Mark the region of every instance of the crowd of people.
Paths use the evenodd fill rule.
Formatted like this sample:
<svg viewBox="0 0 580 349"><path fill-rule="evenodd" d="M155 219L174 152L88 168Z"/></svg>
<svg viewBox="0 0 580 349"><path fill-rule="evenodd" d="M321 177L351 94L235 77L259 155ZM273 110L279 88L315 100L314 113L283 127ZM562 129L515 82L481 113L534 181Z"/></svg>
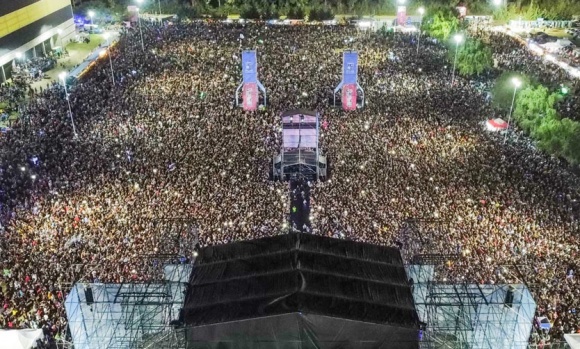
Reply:
<svg viewBox="0 0 580 349"><path fill-rule="evenodd" d="M45 327L55 334L67 327L63 301L71 282L119 282L149 279L147 254L179 252L167 232L170 219L194 219L202 246L285 233L291 210L287 183L268 181L270 158L280 150L280 114L287 109L302 108L319 111L327 126L321 133L323 151L331 159L332 177L312 185L309 229L314 233L388 245L397 243L403 223L411 219L445 222L446 229L430 230L428 251L454 250L462 257L446 265L441 277L487 283L523 282L500 267L512 264L527 266L527 276L538 305L538 313L553 321L552 338L580 330L580 286L574 274L580 259L578 238L578 178L566 164L536 150L527 140L511 137L505 145L500 136L484 132L484 121L499 114L467 78L459 78L451 85L451 66L447 64L445 48L426 39L417 53L416 37L408 34L366 33L349 26L272 26L196 22L143 28L144 51L138 33L126 33L111 50L116 84L112 82L108 59L97 63L72 90L69 98L78 137L74 136L63 88L57 84L32 96L20 125L0 140L0 200L3 216L0 240L1 328ZM240 49L258 50L259 78L268 91L268 104L256 112L245 112L234 104L234 91L241 80ZM359 82L367 94L364 108L349 113L332 107L332 90L340 81L343 49L359 51ZM523 55L520 69L534 71L535 60L518 46L512 54L496 49L503 65L505 54Z"/></svg>

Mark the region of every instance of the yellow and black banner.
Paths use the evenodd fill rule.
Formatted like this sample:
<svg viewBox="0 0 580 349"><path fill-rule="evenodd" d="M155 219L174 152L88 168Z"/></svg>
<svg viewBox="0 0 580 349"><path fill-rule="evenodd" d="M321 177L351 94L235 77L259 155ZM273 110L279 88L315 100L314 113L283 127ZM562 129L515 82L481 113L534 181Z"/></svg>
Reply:
<svg viewBox="0 0 580 349"><path fill-rule="evenodd" d="M70 0L0 0L0 38L5 36L20 29L42 20L59 11L67 7L72 14Z"/></svg>
<svg viewBox="0 0 580 349"><path fill-rule="evenodd" d="M48 30L52 29L73 18L72 8L69 0L0 0L0 12L6 12L10 10L9 13L0 17L0 56L9 52L33 40Z"/></svg>
<svg viewBox="0 0 580 349"><path fill-rule="evenodd" d="M41 0L2 0L4 1L0 1L0 17L8 14L40 1Z"/></svg>

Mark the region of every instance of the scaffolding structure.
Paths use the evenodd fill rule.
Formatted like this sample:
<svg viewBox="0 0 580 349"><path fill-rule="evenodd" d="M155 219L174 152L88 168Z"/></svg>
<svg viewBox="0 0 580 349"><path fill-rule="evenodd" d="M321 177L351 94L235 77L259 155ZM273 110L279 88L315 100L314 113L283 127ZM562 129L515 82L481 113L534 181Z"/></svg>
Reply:
<svg viewBox="0 0 580 349"><path fill-rule="evenodd" d="M198 237L197 226L191 219L183 218L154 219L148 227L158 232L154 235L161 240L155 243L155 254L144 254L134 261L135 270L145 281L130 280L122 283L106 283L81 281L74 283L65 300L65 306L70 334L75 349L135 349L156 348L179 349L185 348L185 336L181 314L193 261L196 255Z"/></svg>
<svg viewBox="0 0 580 349"><path fill-rule="evenodd" d="M327 160L320 147L319 139L320 131L320 116L318 112L303 110L290 110L282 113L281 120L282 142L280 153L272 158L272 167L270 175L271 179L276 180L288 180L302 178L313 181L320 180L325 180L327 176Z"/></svg>
<svg viewBox="0 0 580 349"><path fill-rule="evenodd" d="M512 284L480 284L470 283L466 280L446 275L449 263L458 261L463 257L458 249L454 250L452 246L445 245L447 251L441 251L436 248L442 244L431 244L440 237L445 236L448 223L444 221L431 219L414 219L406 222L402 226L399 242L406 265L407 274L412 284L414 301L422 326L420 337L421 349L493 349L497 348L512 349L523 349L528 347L536 306L532 295L524 283Z"/></svg>

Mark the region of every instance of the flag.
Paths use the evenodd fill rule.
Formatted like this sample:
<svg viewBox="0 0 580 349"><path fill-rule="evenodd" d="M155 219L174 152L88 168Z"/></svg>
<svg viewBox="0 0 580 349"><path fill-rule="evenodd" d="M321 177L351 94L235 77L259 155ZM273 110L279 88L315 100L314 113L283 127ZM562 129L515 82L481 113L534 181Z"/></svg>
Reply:
<svg viewBox="0 0 580 349"><path fill-rule="evenodd" d="M256 83L248 83L243 85L243 89L242 93L243 97L243 109L246 111L253 111L257 109L258 103L258 92Z"/></svg>
<svg viewBox="0 0 580 349"><path fill-rule="evenodd" d="M357 106L356 102L357 96L357 88L355 84L347 84L343 86L342 91L342 101L343 109L347 111L356 110Z"/></svg>

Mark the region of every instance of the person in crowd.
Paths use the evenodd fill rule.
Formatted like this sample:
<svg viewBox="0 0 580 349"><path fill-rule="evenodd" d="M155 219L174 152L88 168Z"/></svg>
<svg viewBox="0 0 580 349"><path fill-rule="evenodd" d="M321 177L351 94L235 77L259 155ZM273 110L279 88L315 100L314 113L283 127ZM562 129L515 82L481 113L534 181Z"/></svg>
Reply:
<svg viewBox="0 0 580 349"><path fill-rule="evenodd" d="M403 246L404 223L411 218L445 222L446 229L428 230L429 245L418 248L434 253L455 252L461 257L443 266L437 278L493 284L521 282L518 275L503 270L501 266L521 264L538 304L538 312L553 321L552 339L579 329L580 284L574 274L580 259L578 228L579 181L568 165L535 149L525 137L513 137L504 145L500 136L484 132L483 122L499 113L469 80L459 77L453 85L444 47L425 39L417 55L415 36L405 34L365 33L348 26L278 26L197 22L146 25L143 31L144 51L138 33L129 31L112 50L115 81L113 85L108 61L99 61L70 91L70 103L78 137L74 136L63 87L56 83L46 90L33 92L18 125L0 141L0 211L2 227L0 235L0 326L4 328L42 327L57 336L67 325L63 303L72 282L120 282L152 279L145 254L178 253L167 233L172 229L165 218L196 219L201 247L286 233L290 207L287 183L268 181L269 159L280 150L280 114L287 109L302 108L319 111L325 122L320 135L322 147L332 162L332 178L312 184L310 194L311 233L385 245ZM234 104L234 92L241 79L240 49L258 50L259 78L268 91L268 104L256 112L245 112ZM341 53L345 48L359 51L359 82L366 92L366 106L352 113L332 107L332 90L341 81ZM563 76L502 35L487 32L500 68L539 74L539 78L552 81Z"/></svg>

